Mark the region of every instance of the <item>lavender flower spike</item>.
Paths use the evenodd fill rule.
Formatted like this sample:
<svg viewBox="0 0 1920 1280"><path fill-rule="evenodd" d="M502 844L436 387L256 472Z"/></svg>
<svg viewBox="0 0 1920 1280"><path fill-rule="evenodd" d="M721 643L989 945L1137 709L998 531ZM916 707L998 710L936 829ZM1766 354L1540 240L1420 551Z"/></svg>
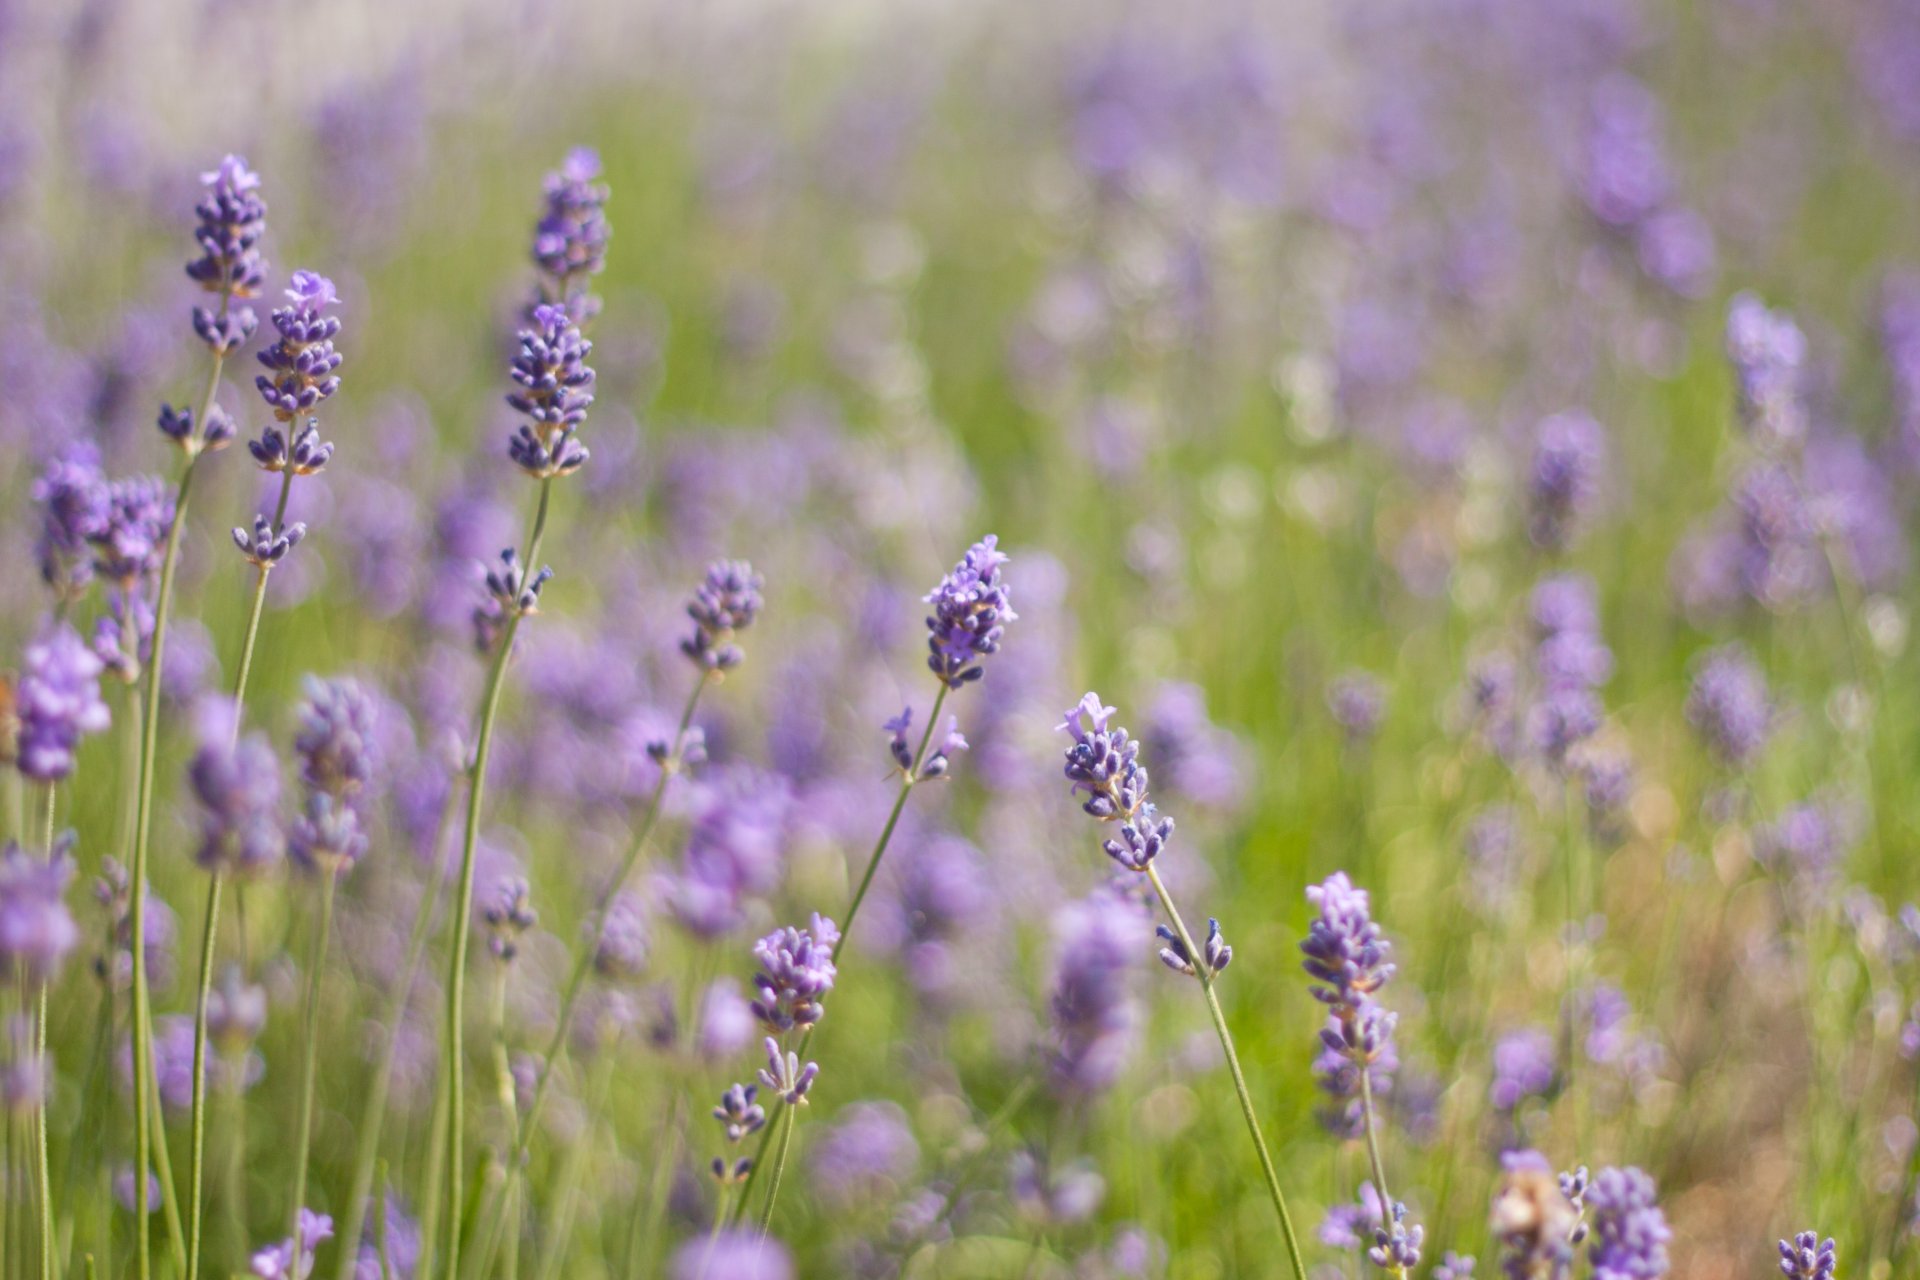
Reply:
<svg viewBox="0 0 1920 1280"><path fill-rule="evenodd" d="M318 1246L334 1236L331 1216L315 1213L303 1207L298 1210L294 1235L255 1254L250 1263L251 1273L260 1280L307 1280L313 1270Z"/></svg>
<svg viewBox="0 0 1920 1280"><path fill-rule="evenodd" d="M996 549L997 538L991 534L972 546L956 566L924 599L935 607L927 620L930 670L951 690L982 677L981 659L998 651L1007 623L1018 620L1010 605L1010 590L1000 569L1009 558Z"/></svg>
<svg viewBox="0 0 1920 1280"><path fill-rule="evenodd" d="M1746 767L1758 753L1772 732L1774 713L1763 674L1744 648L1734 642L1710 651L1698 668L1685 705L1685 716L1724 764L1737 768Z"/></svg>
<svg viewBox="0 0 1920 1280"><path fill-rule="evenodd" d="M218 310L195 306L193 316L194 331L216 356L225 356L246 342L258 323L251 308L229 308L228 299L255 297L263 283L267 265L258 247L264 234L267 206L259 194L260 179L239 156L227 155L216 169L200 175L206 189L195 209L198 222L194 235L202 254L187 266L186 274L208 292L221 296L222 304Z"/></svg>
<svg viewBox="0 0 1920 1280"><path fill-rule="evenodd" d="M728 1143L737 1143L763 1126L766 1119L765 1109L755 1102L758 1086L735 1083L724 1092L719 1105L713 1109L712 1116L723 1125Z"/></svg>
<svg viewBox="0 0 1920 1280"><path fill-rule="evenodd" d="M788 1052L783 1055L778 1042L771 1036L763 1041L770 1066L759 1071L759 1078L766 1087L790 1106L806 1105L806 1096L819 1073L818 1065L812 1061L802 1064L797 1053Z"/></svg>
<svg viewBox="0 0 1920 1280"><path fill-rule="evenodd" d="M1791 1241L1783 1240L1778 1243L1781 1273L1790 1280L1833 1280L1836 1263L1836 1243L1831 1237L1822 1241L1816 1231L1805 1231L1797 1234Z"/></svg>
<svg viewBox="0 0 1920 1280"><path fill-rule="evenodd" d="M256 377L256 387L278 421L286 423L333 395L341 382L336 372L343 360L332 344L340 329L339 318L324 313L339 300L332 280L311 271L295 271L286 294L290 304L274 310L271 317L280 339L258 354L258 360L269 372Z"/></svg>
<svg viewBox="0 0 1920 1280"><path fill-rule="evenodd" d="M548 175L545 182L546 208L535 229L531 254L543 277L540 292L541 301L566 306L576 324L590 321L598 309L596 300L587 296L581 286L604 268L606 250L611 233L603 208L610 194L601 178L600 156L589 147L577 147L568 154L560 171Z"/></svg>
<svg viewBox="0 0 1920 1280"><path fill-rule="evenodd" d="M507 404L530 420L519 427L509 446L510 458L530 476L542 480L573 473L586 463L590 454L575 437L594 398L595 371L584 362L592 347L562 305L543 305L534 309L531 327L519 333L520 351L511 363L510 374L519 389L506 395Z"/></svg>
<svg viewBox="0 0 1920 1280"><path fill-rule="evenodd" d="M1657 1205L1654 1181L1639 1168L1605 1168L1595 1176L1585 1198L1591 1221L1592 1241L1589 1249L1593 1280L1660 1280L1667 1272L1669 1264L1666 1246L1672 1236L1664 1215Z"/></svg>
<svg viewBox="0 0 1920 1280"><path fill-rule="evenodd" d="M753 979L760 992L751 1005L761 1020L781 1031L816 1023L822 1015L821 999L832 990L837 974L832 953L840 935L832 921L814 914L809 931L786 926L758 940L753 951L763 970Z"/></svg>
<svg viewBox="0 0 1920 1280"><path fill-rule="evenodd" d="M1163 924L1156 928L1157 935L1165 944L1158 953L1163 963L1175 971L1192 976L1197 975L1197 967L1185 944L1173 930ZM1202 961L1210 973L1217 975L1232 962L1232 947L1224 942L1217 919L1210 918L1208 935L1203 945Z"/></svg>
<svg viewBox="0 0 1920 1280"><path fill-rule="evenodd" d="M47 631L25 650L23 669L17 691L18 736L16 765L27 778L46 783L57 783L70 775L76 763L75 753L83 734L103 732L110 724L108 708L100 696L99 679L105 666L72 627L63 623Z"/></svg>
<svg viewBox="0 0 1920 1280"><path fill-rule="evenodd" d="M710 565L701 584L696 589L685 611L696 627L693 634L681 642L682 652L704 673L723 673L737 667L744 659L744 653L733 641L734 634L751 626L762 607L763 577L746 561L719 560Z"/></svg>
<svg viewBox="0 0 1920 1280"><path fill-rule="evenodd" d="M1313 987L1313 996L1338 1010L1357 1009L1392 978L1395 968L1389 961L1391 946L1371 918L1368 892L1355 887L1344 872L1337 872L1321 885L1307 888L1307 897L1320 914L1310 923L1308 936L1299 946L1307 958L1303 966L1311 976L1328 985Z"/></svg>

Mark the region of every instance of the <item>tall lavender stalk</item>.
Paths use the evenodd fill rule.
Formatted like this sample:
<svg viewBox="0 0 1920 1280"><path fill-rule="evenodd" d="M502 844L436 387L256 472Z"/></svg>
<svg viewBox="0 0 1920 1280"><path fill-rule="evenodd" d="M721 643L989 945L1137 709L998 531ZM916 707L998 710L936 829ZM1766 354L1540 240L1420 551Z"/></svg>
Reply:
<svg viewBox="0 0 1920 1280"><path fill-rule="evenodd" d="M167 406L160 416L160 428L185 454L167 530L153 615L153 632L145 674L146 688L130 876L133 884L132 925L135 1145L135 1176L143 1178L153 1159L152 1094L153 1059L149 984L145 966L145 885L151 832L161 688L167 629L182 528L187 518L193 483L201 458L232 440L233 423L215 402L225 358L250 338L257 323L251 308L232 306L235 300L256 296L267 268L258 246L265 229L266 205L258 194L259 180L240 157L228 155L216 170L201 175L206 190L196 208L201 256L187 266L187 275L218 300L214 308L195 307L193 329L211 353L207 378L196 408L179 413ZM143 1230L136 1232L137 1276L145 1280L152 1274L148 1236Z"/></svg>
<svg viewBox="0 0 1920 1280"><path fill-rule="evenodd" d="M1011 589L1003 570L1009 556L997 549L997 536L989 534L973 545L923 600L934 607L927 619L928 666L939 686L916 748L908 750L911 707L887 726L893 733L891 752L900 781L896 795L832 945L830 958L837 964L914 786L947 777L951 754L967 746L953 717L948 717L946 735L937 751L931 748L947 695L983 678L983 660L999 651L1007 624L1018 619L1011 605ZM770 1126L764 1133L733 1208L736 1222L744 1215L754 1181L765 1161L775 1130ZM804 1058L813 1031L809 1025L799 1040L795 1057ZM770 1189L761 1221L770 1221L778 1186Z"/></svg>
<svg viewBox="0 0 1920 1280"><path fill-rule="evenodd" d="M1102 842L1104 851L1123 869L1146 877L1173 927L1160 926L1159 934L1167 943L1160 956L1169 967L1195 977L1200 984L1282 1232L1295 1280L1307 1280L1295 1231L1275 1167L1258 1120L1226 1019L1214 988L1216 979L1232 960L1232 949L1222 941L1217 921L1212 922L1205 947L1197 946L1154 863L1171 841L1175 824L1149 801L1149 771L1138 761L1139 745L1124 728L1109 725L1116 708L1106 705L1091 691L1065 713L1060 728L1074 739L1066 751L1064 771L1076 795L1084 795L1083 810L1101 823L1118 822L1117 835Z"/></svg>
<svg viewBox="0 0 1920 1280"><path fill-rule="evenodd" d="M465 821L460 869L452 911L453 937L448 958L446 1018L442 1035L449 1120L443 1158L430 1161L430 1167L444 1168L447 1212L447 1275L458 1277L463 1192L462 1139L464 1112L461 1030L464 1018L465 959L470 938L474 871L486 776L507 667L521 622L537 610L540 592L552 573L544 568L534 572L546 531L554 479L576 472L589 456L576 437L593 397L594 371L584 362L592 347L561 305L544 304L534 309L533 327L520 332L521 351L512 364L512 378L521 388L506 398L527 419L511 441L511 457L538 485L538 496L523 559L510 549L503 552L499 566L488 575L489 602L476 613L477 638L494 652L482 699Z"/></svg>

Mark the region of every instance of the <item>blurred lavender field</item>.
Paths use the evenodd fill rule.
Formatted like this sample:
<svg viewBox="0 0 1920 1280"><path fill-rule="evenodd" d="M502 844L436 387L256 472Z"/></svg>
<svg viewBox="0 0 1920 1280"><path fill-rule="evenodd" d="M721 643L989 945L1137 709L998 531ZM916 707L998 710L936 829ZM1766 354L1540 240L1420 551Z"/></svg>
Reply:
<svg viewBox="0 0 1920 1280"><path fill-rule="evenodd" d="M1213 1278L1833 1280L1920 1275L1920 703L1910 625L1920 481L1920 7L1908 0L1384 0L1347 4L281 3L0 0L0 1100L6 1114L0 1277Z"/></svg>

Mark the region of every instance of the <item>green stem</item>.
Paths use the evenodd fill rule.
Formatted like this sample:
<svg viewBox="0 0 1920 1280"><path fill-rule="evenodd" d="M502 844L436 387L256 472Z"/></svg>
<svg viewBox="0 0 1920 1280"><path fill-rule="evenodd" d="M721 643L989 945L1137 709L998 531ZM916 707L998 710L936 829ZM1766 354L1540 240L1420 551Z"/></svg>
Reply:
<svg viewBox="0 0 1920 1280"><path fill-rule="evenodd" d="M924 729L910 769L902 770L900 786L844 918L840 923L840 938L832 950L832 958L837 964L851 937L852 927L896 828L908 797L926 761L930 743L949 688L942 682ZM752 1186L763 1164L773 1137L773 1127L766 1128L734 1208L736 1218L744 1215ZM804 1058L815 1027L810 1025L803 1034L796 1051ZM765 1213L770 1216L774 1197L770 1194Z"/></svg>
<svg viewBox="0 0 1920 1280"><path fill-rule="evenodd" d="M359 1125L353 1175L346 1207L346 1228L340 1236L338 1280L353 1280L360 1244L364 1231L368 1192L371 1188L398 1044L398 1031L424 956L435 909L444 890L447 877L446 861L440 855L444 835L458 798L458 786L450 783L429 850L435 872L416 910L409 936L401 975L392 992L382 1024L386 1032L363 1106ZM438 1142L437 1126L430 1140Z"/></svg>
<svg viewBox="0 0 1920 1280"><path fill-rule="evenodd" d="M258 566L238 665L234 691L234 741L238 739L258 633L262 617L267 584L272 565L263 563ZM277 535L282 528L295 472L289 464L283 471L272 531Z"/></svg>
<svg viewBox="0 0 1920 1280"><path fill-rule="evenodd" d="M33 1120L37 1147L36 1186L40 1211L40 1280L54 1280L56 1243L52 1197L46 1100L44 1088L36 1102ZM48 982L43 978L37 985L34 1025L36 1063L45 1070L48 1014ZM51 863L53 856L58 789L57 783L49 783L46 788L46 802L44 810L44 847Z"/></svg>
<svg viewBox="0 0 1920 1280"><path fill-rule="evenodd" d="M1388 1189L1378 1141L1375 1107L1372 1094L1370 1067L1362 1065L1358 1071L1361 1094L1363 1126L1373 1183L1381 1206L1382 1223L1389 1231L1392 1227L1393 1202ZM1392 1271L1404 1280L1407 1274L1404 1268L1394 1267Z"/></svg>
<svg viewBox="0 0 1920 1280"><path fill-rule="evenodd" d="M475 863L488 763L506 673L522 613L512 609L496 641L497 649L485 688L468 799L459 879L452 917L454 935L448 958L446 1017L442 1037L448 1105L445 1170L448 1206L446 1275L457 1278L463 1208L462 1130L464 1121L462 1031L464 1016L465 963L471 928L471 912ZM537 558L549 511L551 481L542 480L524 562L528 573L537 572ZM423 1280L431 1280L431 1265L424 1268Z"/></svg>
<svg viewBox="0 0 1920 1280"><path fill-rule="evenodd" d="M210 875L202 940L196 1004L191 1107L191 1136L188 1220L188 1280L198 1280L203 1233L204 1159L208 1011L220 900L224 876L217 866Z"/></svg>
<svg viewBox="0 0 1920 1280"><path fill-rule="evenodd" d="M1290 1263L1296 1280L1306 1280L1306 1273L1296 1234L1267 1144L1263 1135L1224 1014L1213 987L1212 975L1203 963L1196 963L1195 969L1234 1084L1244 1119L1257 1151L1266 1185L1280 1221ZM1156 868L1150 862L1145 871L1152 886L1189 956L1197 962L1203 961L1205 955L1195 944Z"/></svg>
<svg viewBox="0 0 1920 1280"><path fill-rule="evenodd" d="M149 1133L156 1155L151 1173L159 1182L162 1215L176 1274L184 1276L186 1268L186 1238L179 1210L180 1203L169 1154L167 1150L163 1111L160 1103L158 1076L154 1075L148 1079Z"/></svg>
<svg viewBox="0 0 1920 1280"><path fill-rule="evenodd" d="M759 1220L759 1234L764 1237L768 1232L789 1156L798 1108L795 1104L789 1103L785 1108L781 1136L768 1195Z"/></svg>
<svg viewBox="0 0 1920 1280"><path fill-rule="evenodd" d="M318 1024L322 972L325 962L332 917L337 874L332 868L323 868L319 926L313 941L307 982L300 1111L295 1152L295 1177L293 1201L289 1216L293 1234L298 1234L298 1215L306 1202L317 1054Z"/></svg>

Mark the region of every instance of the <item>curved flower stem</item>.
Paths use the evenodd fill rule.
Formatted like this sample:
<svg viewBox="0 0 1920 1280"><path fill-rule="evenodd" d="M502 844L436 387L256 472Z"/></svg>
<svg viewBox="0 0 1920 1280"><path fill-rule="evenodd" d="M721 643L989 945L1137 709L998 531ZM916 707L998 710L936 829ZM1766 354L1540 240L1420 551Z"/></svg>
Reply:
<svg viewBox="0 0 1920 1280"><path fill-rule="evenodd" d="M555 1027L539 1069L533 1095L519 1125L519 1135L511 1168L517 1171L527 1156L557 1066L564 1053L576 1005L592 966L600 931L605 928L604 909L628 882L656 823L669 781L681 770L680 755L700 697L713 678L703 673L695 682L681 715L669 754L621 864L597 906L602 915L593 946L585 947L576 958L562 997Z"/></svg>
<svg viewBox="0 0 1920 1280"><path fill-rule="evenodd" d="M56 1249L45 1091L36 1101L33 1122L37 1151L35 1178L40 1210L40 1273L43 1280L54 1280ZM49 983L43 978L37 985L34 1025L36 1063L44 1064L46 1052ZM49 783L46 788L46 801L44 809L43 846L51 863L54 856L54 837L58 792L58 783Z"/></svg>
<svg viewBox="0 0 1920 1280"><path fill-rule="evenodd" d="M496 641L497 648L484 692L467 806L458 889L452 907L453 938L448 959L446 1018L442 1037L448 1110L445 1168L446 1202L448 1207L446 1275L458 1278L463 1199L462 1134L464 1115L461 1033L464 1016L465 959L471 931L471 911L475 863L487 770L505 676L523 612L511 610ZM549 513L551 478L542 481L523 564L535 566ZM422 1269L430 1280L431 1266Z"/></svg>
<svg viewBox="0 0 1920 1280"><path fill-rule="evenodd" d="M876 874L912 790L926 761L934 731L949 688L942 682L913 758L913 768L902 770L898 791L843 920L839 922L840 938L832 949L831 957L837 964L851 937L852 927ZM734 1208L735 1220L744 1216L753 1184L766 1157L773 1137L770 1125L763 1135ZM814 1030L811 1024L801 1037L796 1051L804 1058ZM770 1217L778 1186L777 1181L770 1190L763 1218Z"/></svg>
<svg viewBox="0 0 1920 1280"><path fill-rule="evenodd" d="M307 982L300 1111L295 1152L295 1179L293 1201L289 1216L294 1236L298 1236L298 1215L306 1202L317 1052L318 1022L322 973L326 957L338 875L332 869L323 869L319 926L312 945Z"/></svg>
<svg viewBox="0 0 1920 1280"><path fill-rule="evenodd" d="M393 989L382 1025L386 1031L356 1131L358 1137L353 1176L345 1209L346 1225L339 1243L339 1280L353 1280L364 1230L368 1194L371 1189L398 1044L397 1032L423 961L433 916L447 882L447 863L439 854L458 794L458 785L450 785L429 850L435 870L430 885L423 893L411 927L400 978ZM437 1124L429 1140L438 1147Z"/></svg>
<svg viewBox="0 0 1920 1280"><path fill-rule="evenodd" d="M238 737L264 605L267 583L273 565L264 562L258 566L237 671L234 693L234 737ZM282 480L273 523L273 532L277 535L283 525L295 472L290 465L282 472Z"/></svg>
<svg viewBox="0 0 1920 1280"><path fill-rule="evenodd" d="M774 1168L767 1198L759 1219L758 1230L761 1237L767 1235L787 1164L797 1118L798 1105L790 1103L786 1107L781 1137L775 1160Z"/></svg>
<svg viewBox="0 0 1920 1280"><path fill-rule="evenodd" d="M1361 1094L1363 1124L1374 1188L1380 1201L1383 1226L1392 1227L1393 1202L1388 1189L1378 1142L1375 1110L1370 1079L1371 1069L1363 1065L1358 1071ZM1404 1268L1394 1267L1391 1271L1405 1280L1407 1273Z"/></svg>
<svg viewBox="0 0 1920 1280"><path fill-rule="evenodd" d="M188 1280L198 1280L203 1233L204 1153L206 1109L206 1063L208 1028L208 1005L214 959L217 926L224 874L217 866L210 873L202 939L197 993L193 1058L189 1192L187 1215L188 1241Z"/></svg>
<svg viewBox="0 0 1920 1280"><path fill-rule="evenodd" d="M1204 963L1196 963L1195 969L1234 1084L1244 1119L1257 1151L1266 1185L1280 1221L1291 1267L1296 1280L1306 1280L1306 1271L1297 1238L1273 1162L1259 1124L1224 1014L1213 987L1212 976ZM1155 867L1149 862L1145 873L1189 956L1199 962L1205 954L1196 945Z"/></svg>

